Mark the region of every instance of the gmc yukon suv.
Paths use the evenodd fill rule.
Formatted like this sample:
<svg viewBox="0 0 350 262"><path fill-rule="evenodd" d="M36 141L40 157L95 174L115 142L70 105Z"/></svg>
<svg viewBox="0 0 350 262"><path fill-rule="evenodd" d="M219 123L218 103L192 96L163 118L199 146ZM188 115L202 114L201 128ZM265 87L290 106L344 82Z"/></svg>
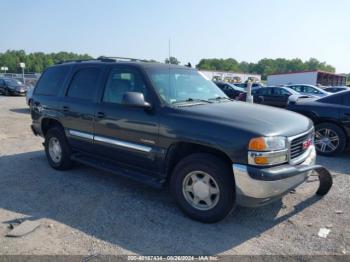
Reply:
<svg viewBox="0 0 350 262"><path fill-rule="evenodd" d="M79 162L158 187L168 185L178 205L189 217L204 222L216 222L227 216L236 205L259 206L280 198L305 181L312 171L319 172L320 186L317 193L324 196L332 185L331 177L325 168L314 164L316 155L313 143L314 129L312 122L307 118L296 113L264 106L234 101L228 98L217 86L195 69L186 67L133 60L131 61L102 57L96 60L63 62L47 69L42 75L35 88L31 102L32 129L35 135L45 137L44 147L49 164L56 169L63 170L71 168L74 162Z"/></svg>

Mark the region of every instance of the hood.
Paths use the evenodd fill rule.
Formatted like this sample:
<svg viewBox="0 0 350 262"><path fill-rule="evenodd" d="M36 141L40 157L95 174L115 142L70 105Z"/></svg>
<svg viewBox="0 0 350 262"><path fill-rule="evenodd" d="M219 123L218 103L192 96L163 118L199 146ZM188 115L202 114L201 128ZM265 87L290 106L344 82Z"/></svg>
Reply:
<svg viewBox="0 0 350 262"><path fill-rule="evenodd" d="M247 103L245 102L234 101L232 102L223 102L181 107L177 109L190 118L196 118L205 121L209 121L215 124L229 125L234 128L250 132L260 136L293 136L307 131L312 128L313 124L309 119L299 114L284 109L280 109L268 106Z"/></svg>

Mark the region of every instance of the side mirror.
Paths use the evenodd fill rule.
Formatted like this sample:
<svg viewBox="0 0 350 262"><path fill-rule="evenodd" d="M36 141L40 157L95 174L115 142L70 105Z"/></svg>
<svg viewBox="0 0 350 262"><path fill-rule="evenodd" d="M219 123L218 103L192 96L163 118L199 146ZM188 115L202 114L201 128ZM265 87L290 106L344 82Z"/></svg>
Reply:
<svg viewBox="0 0 350 262"><path fill-rule="evenodd" d="M127 106L134 107L138 108L151 109L151 107L150 103L146 102L142 93L136 92L126 92L123 96L122 100L122 104Z"/></svg>

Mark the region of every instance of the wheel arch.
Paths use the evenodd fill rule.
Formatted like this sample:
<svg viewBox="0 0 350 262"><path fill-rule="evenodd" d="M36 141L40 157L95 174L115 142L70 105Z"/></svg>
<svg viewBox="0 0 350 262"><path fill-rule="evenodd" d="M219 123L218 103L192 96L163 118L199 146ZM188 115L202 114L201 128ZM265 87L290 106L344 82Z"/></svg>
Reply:
<svg viewBox="0 0 350 262"><path fill-rule="evenodd" d="M221 159L230 166L232 165L232 161L228 155L223 151L214 147L209 146L191 142L178 142L171 144L166 155L165 162L165 167L164 169L167 182L168 182L172 174L172 172L175 167L181 160L190 155L196 153L205 153L212 154L216 156Z"/></svg>
<svg viewBox="0 0 350 262"><path fill-rule="evenodd" d="M53 127L57 127L62 129L63 130L64 130L63 126L58 120L53 118L46 117L41 120L41 131L43 135L44 136L45 136L48 130Z"/></svg>

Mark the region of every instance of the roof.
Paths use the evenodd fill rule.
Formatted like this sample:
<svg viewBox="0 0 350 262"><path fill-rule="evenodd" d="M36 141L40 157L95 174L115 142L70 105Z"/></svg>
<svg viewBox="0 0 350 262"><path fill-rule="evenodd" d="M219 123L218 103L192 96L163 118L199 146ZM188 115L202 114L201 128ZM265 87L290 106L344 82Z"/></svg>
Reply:
<svg viewBox="0 0 350 262"><path fill-rule="evenodd" d="M54 66L75 65L87 65L85 64L94 65L99 65L103 64L114 65L116 64L121 65L129 65L136 66L144 68L157 68L161 69L162 68L166 69L170 67L170 68L175 69L173 68L193 70L196 68L191 68L184 66L171 64L167 64L158 62L149 62L145 60L134 59L126 60L120 60L112 58L106 58L102 57L104 58L93 59L81 60L69 60L60 62L54 65Z"/></svg>
<svg viewBox="0 0 350 262"><path fill-rule="evenodd" d="M320 70L307 70L305 71L298 71L282 73L277 73L271 74L268 76L277 75L281 75L292 74L309 73L321 73L331 75L342 77L347 77L341 74L337 74L333 73Z"/></svg>

